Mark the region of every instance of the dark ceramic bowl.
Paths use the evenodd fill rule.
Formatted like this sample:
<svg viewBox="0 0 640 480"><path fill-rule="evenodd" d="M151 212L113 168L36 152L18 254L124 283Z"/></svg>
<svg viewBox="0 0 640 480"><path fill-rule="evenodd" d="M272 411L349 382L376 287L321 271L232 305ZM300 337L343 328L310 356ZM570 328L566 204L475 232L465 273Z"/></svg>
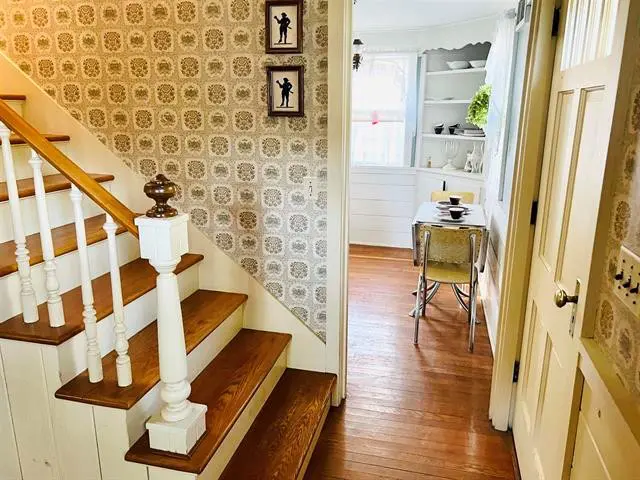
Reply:
<svg viewBox="0 0 640 480"><path fill-rule="evenodd" d="M463 208L455 207L451 207L449 210L450 215L452 219L457 220L461 218L465 211Z"/></svg>
<svg viewBox="0 0 640 480"><path fill-rule="evenodd" d="M444 127L440 126L436 127L434 127L434 132L439 135L443 133Z"/></svg>
<svg viewBox="0 0 640 480"><path fill-rule="evenodd" d="M450 195L449 198L450 203L452 206L456 206L460 205L462 198L461 196L457 195Z"/></svg>

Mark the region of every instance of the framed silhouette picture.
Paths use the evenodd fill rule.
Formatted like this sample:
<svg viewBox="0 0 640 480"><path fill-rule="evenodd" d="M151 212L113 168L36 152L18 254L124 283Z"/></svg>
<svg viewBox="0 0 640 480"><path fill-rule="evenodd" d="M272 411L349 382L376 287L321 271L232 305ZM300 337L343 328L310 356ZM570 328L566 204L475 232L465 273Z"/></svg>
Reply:
<svg viewBox="0 0 640 480"><path fill-rule="evenodd" d="M291 117L304 116L304 68L301 66L272 66L267 68L268 100L268 112L269 116L284 116Z"/></svg>
<svg viewBox="0 0 640 480"><path fill-rule="evenodd" d="M265 17L265 29L266 53L303 53L303 7L302 0L266 0Z"/></svg>

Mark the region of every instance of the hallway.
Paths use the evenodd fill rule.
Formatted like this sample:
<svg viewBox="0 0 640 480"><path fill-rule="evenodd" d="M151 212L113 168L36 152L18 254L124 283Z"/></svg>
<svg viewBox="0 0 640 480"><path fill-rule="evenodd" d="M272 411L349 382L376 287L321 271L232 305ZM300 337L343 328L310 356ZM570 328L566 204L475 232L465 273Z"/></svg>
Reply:
<svg viewBox="0 0 640 480"><path fill-rule="evenodd" d="M484 324L478 326L475 353L467 352L466 314L457 304L450 289L442 288L427 309L428 320L422 320L419 347L412 345L413 320L407 315L415 299L410 293L415 287L417 273L411 262L411 252L407 250L351 246L349 280L348 397L341 407L330 412L305 478L362 480L385 479L515 479L510 435L493 430L488 419L488 410L492 363L491 349Z"/></svg>

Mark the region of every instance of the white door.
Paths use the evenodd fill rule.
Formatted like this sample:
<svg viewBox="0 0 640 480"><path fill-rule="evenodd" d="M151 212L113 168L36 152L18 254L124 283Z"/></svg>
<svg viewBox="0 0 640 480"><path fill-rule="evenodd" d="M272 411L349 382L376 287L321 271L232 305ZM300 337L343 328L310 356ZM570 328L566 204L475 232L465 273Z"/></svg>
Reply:
<svg viewBox="0 0 640 480"><path fill-rule="evenodd" d="M577 397L578 355L577 345L584 308L588 280L602 183L609 144L622 49L630 0L564 0L561 10L560 30L556 49L543 162L538 214L533 253L513 428L515 442L523 480L541 478L555 480L568 477L573 451L568 439L570 418ZM577 302L560 307L563 291L569 297L578 294ZM582 292L576 292L577 281L582 284Z"/></svg>

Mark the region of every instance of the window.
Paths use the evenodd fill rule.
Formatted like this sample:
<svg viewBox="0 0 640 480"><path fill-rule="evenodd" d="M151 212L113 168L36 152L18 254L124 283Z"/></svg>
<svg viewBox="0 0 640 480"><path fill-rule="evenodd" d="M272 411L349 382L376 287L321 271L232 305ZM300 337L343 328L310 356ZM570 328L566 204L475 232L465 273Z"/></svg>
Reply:
<svg viewBox="0 0 640 480"><path fill-rule="evenodd" d="M382 53L378 54L367 54L359 71L353 73L352 92L352 137L351 160L352 166L379 166L402 167L411 165L416 123L417 55L413 53Z"/></svg>

